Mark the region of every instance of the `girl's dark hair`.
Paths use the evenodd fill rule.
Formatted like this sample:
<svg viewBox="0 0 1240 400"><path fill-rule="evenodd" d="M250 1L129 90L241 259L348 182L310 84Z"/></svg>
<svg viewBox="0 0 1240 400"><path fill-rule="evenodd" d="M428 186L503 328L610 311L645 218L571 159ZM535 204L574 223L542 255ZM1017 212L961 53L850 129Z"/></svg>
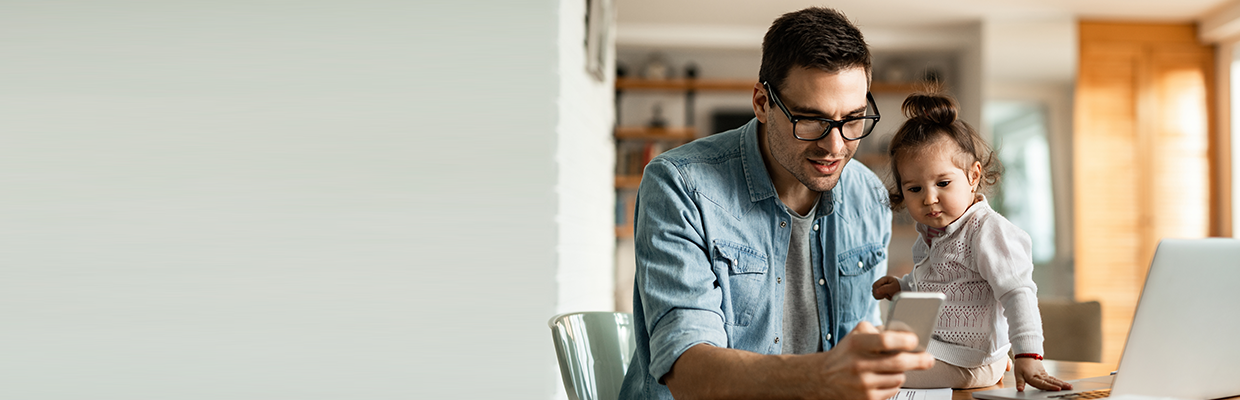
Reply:
<svg viewBox="0 0 1240 400"><path fill-rule="evenodd" d="M967 172L975 162L981 163L982 175L979 180L977 192L984 193L987 188L998 184L1002 171L1002 166L995 153L975 129L962 120L958 119L959 107L954 99L943 92L941 88L931 88L925 91L910 95L902 104L902 111L907 120L896 132L891 140L888 152L893 180L889 187L889 200L893 210L904 208L899 163L902 156L923 150L928 146L943 138L949 139L959 147L960 151L953 159L956 165Z"/></svg>

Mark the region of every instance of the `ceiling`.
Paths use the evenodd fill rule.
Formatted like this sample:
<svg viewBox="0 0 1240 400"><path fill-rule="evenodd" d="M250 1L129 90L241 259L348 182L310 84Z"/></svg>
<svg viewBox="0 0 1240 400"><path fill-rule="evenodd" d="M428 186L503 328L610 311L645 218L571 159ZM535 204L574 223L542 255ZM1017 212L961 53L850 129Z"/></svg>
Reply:
<svg viewBox="0 0 1240 400"><path fill-rule="evenodd" d="M826 4L801 0L616 0L618 27L630 24L647 25L675 24L739 26L764 28L780 14L813 5L823 5L841 10L861 27L895 27L949 25L986 20L1028 20L1068 18L1178 22L1193 21L1221 7L1228 0L935 0L836 0Z"/></svg>

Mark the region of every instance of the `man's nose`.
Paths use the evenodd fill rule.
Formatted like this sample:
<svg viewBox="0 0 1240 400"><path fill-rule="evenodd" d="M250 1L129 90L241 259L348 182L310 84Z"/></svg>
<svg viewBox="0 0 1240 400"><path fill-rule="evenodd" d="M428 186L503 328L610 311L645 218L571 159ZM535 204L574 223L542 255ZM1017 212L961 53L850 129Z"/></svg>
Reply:
<svg viewBox="0 0 1240 400"><path fill-rule="evenodd" d="M842 127L832 127L825 136L816 141L817 145L832 155L841 155L845 154L846 143L842 136Z"/></svg>

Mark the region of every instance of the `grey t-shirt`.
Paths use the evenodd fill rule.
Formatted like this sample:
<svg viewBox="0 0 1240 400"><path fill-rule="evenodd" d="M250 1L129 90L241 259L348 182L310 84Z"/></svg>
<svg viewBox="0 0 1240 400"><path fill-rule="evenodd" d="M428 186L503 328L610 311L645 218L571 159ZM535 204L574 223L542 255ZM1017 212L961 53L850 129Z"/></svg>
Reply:
<svg viewBox="0 0 1240 400"><path fill-rule="evenodd" d="M782 348L782 354L806 354L821 351L821 332L818 317L818 306L814 287L810 247L810 232L818 206L816 202L814 206L804 217L788 208L791 218L791 234L786 266L783 328L784 344Z"/></svg>

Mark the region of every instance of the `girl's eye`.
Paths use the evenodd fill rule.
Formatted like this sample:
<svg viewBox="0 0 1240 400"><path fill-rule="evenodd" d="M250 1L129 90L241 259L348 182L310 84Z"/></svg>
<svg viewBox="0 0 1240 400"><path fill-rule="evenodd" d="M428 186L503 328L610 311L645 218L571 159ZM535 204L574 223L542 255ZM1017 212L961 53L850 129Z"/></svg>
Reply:
<svg viewBox="0 0 1240 400"><path fill-rule="evenodd" d="M949 181L940 181L942 182L938 182L937 185L939 187L946 187L951 182Z"/></svg>
<svg viewBox="0 0 1240 400"><path fill-rule="evenodd" d="M913 193L917 193L921 191L921 187L908 187L910 188L906 188L906 191Z"/></svg>

